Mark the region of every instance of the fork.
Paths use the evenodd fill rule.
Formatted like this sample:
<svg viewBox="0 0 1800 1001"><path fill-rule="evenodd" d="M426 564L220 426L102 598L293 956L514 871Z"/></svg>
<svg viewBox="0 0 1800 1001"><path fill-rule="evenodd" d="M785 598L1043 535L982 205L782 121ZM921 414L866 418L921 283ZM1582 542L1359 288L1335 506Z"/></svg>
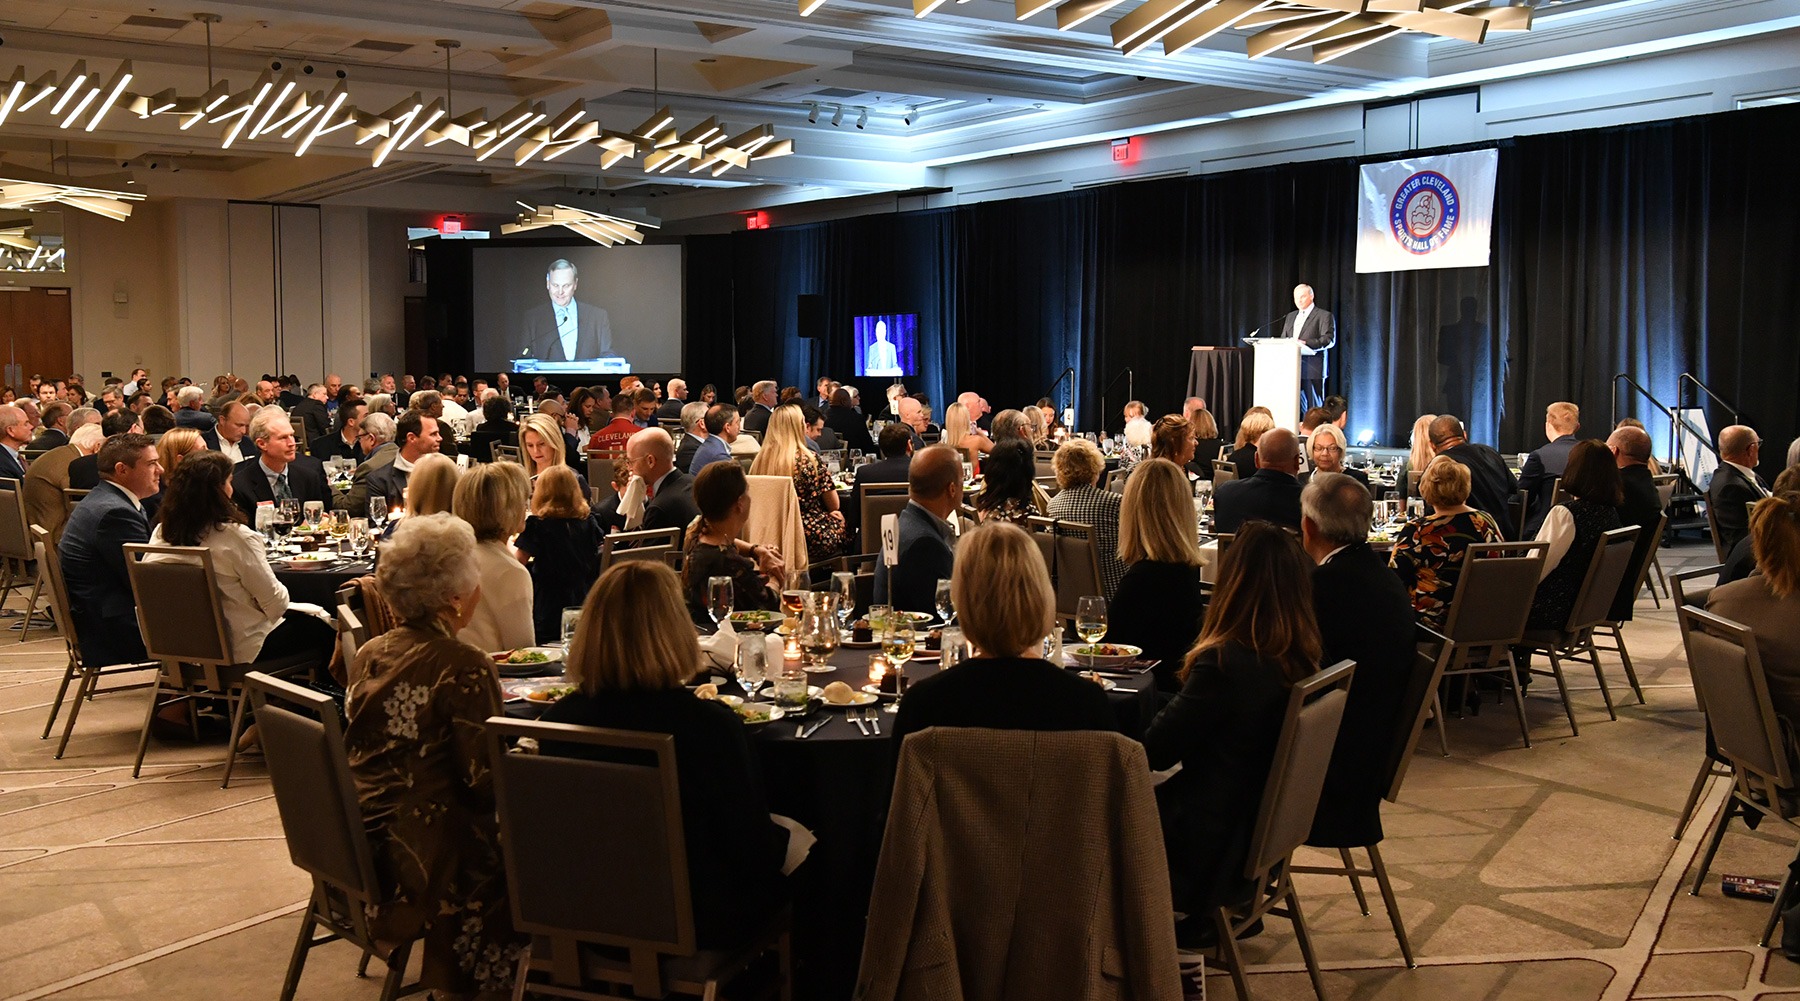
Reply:
<svg viewBox="0 0 1800 1001"><path fill-rule="evenodd" d="M865 709L864 716L868 723L872 727L874 735L881 735L879 723L879 711L875 709Z"/></svg>
<svg viewBox="0 0 1800 1001"><path fill-rule="evenodd" d="M846 716L847 721L854 725L865 736L869 736L869 731L865 725L864 718L859 710L853 708L847 711Z"/></svg>

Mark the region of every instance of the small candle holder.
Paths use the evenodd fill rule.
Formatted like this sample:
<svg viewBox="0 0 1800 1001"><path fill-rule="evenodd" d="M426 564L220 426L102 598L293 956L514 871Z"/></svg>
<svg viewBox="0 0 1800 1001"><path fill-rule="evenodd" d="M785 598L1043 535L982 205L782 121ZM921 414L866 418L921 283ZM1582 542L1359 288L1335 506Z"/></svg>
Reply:
<svg viewBox="0 0 1800 1001"><path fill-rule="evenodd" d="M797 637L790 636L785 640L783 658L787 661L798 661L802 659L802 653L800 649Z"/></svg>

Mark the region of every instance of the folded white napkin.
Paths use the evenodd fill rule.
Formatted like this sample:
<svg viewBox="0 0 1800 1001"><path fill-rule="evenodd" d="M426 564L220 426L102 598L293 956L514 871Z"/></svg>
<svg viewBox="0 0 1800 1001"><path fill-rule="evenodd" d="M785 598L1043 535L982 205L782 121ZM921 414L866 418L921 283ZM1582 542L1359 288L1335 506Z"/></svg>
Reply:
<svg viewBox="0 0 1800 1001"><path fill-rule="evenodd" d="M700 637L699 642L702 656L700 667L713 666L729 670L734 666L738 637L728 618L713 635Z"/></svg>
<svg viewBox="0 0 1800 1001"><path fill-rule="evenodd" d="M642 522L646 502L647 486L641 477L633 475L622 495L618 510L625 518L624 531L636 531Z"/></svg>

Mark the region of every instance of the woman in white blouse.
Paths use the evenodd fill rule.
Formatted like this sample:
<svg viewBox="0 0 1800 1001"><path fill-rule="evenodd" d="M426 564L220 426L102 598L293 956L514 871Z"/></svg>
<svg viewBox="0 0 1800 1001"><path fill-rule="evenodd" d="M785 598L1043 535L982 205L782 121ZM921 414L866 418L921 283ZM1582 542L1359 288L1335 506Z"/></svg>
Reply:
<svg viewBox="0 0 1800 1001"><path fill-rule="evenodd" d="M459 640L491 653L534 644L535 638L533 623L533 583L529 572L509 547L509 540L524 528L531 485L523 467L515 462L496 462L476 465L460 477L456 485L452 511L472 527L477 541L475 556L480 582L478 603L471 619L457 634Z"/></svg>
<svg viewBox="0 0 1800 1001"><path fill-rule="evenodd" d="M244 523L231 495L232 462L219 452L202 450L185 456L165 485L158 526L149 538L152 545L203 547L211 552L233 660L243 663L302 654L315 654L322 664L328 659L336 636L318 607L290 602L288 591L272 572L261 537ZM183 558L151 555L150 560Z"/></svg>

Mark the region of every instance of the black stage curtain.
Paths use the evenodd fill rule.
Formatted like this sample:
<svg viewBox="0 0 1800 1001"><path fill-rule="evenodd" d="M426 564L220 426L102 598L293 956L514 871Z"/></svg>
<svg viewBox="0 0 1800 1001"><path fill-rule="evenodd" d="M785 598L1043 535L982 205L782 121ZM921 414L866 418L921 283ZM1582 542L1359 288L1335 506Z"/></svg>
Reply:
<svg viewBox="0 0 1800 1001"><path fill-rule="evenodd" d="M1765 449L1777 462L1800 417L1800 343L1787 324L1800 252L1800 219L1785 182L1800 154L1800 108L1776 107L1628 127L1521 138L1502 145L1490 268L1355 275L1357 161L1343 160L1096 188L1058 195L690 239L687 258L686 361L692 379L727 387L765 377L808 388L821 372L846 379L851 370L849 317L868 312L920 312L920 374L910 382L941 409L959 390L978 390L998 408L1032 403L1069 366L1082 429L1098 427L1101 391L1128 367L1153 414L1180 408L1190 345L1228 344L1287 313L1293 284L1308 281L1340 326L1327 389L1350 398L1352 434L1367 429L1381 442L1402 444L1419 413L1456 413L1476 437L1511 452L1541 445L1543 407L1561 399L1581 405L1585 433L1603 437L1611 427L1613 374L1625 371L1673 406L1678 373L1694 372L1781 446ZM795 301L802 292L825 295L831 334L817 343L797 337ZM1647 404L1622 396L1620 416L1640 416L1664 447L1668 424ZM1106 427L1117 431L1126 382L1106 391ZM1240 415L1217 415L1228 430Z"/></svg>

